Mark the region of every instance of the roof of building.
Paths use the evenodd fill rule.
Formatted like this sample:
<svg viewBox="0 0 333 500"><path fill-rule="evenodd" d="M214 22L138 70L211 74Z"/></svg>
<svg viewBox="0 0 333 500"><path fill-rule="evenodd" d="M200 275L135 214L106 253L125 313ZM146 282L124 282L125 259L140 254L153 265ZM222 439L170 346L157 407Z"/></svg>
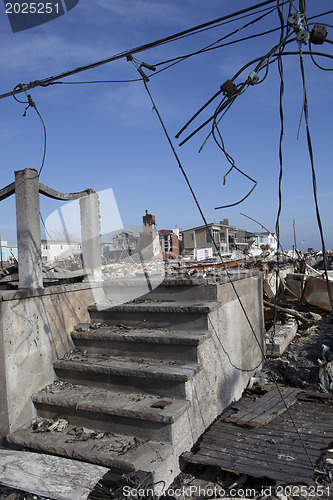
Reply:
<svg viewBox="0 0 333 500"><path fill-rule="evenodd" d="M208 227L212 227L215 226L232 229L232 230L236 230L237 228L234 226L219 223L215 222L210 222L212 223L208 223ZM204 223L203 225L191 228L184 230L180 231L183 233L189 231L206 228L206 226Z"/></svg>

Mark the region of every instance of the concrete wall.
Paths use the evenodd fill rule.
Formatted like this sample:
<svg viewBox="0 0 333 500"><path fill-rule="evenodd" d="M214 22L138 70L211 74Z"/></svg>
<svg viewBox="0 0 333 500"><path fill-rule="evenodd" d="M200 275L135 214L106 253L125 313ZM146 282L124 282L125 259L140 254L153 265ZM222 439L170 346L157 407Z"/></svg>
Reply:
<svg viewBox="0 0 333 500"><path fill-rule="evenodd" d="M234 287L229 283L208 286L205 291L200 286L196 293L215 293L219 306L208 315L208 329L212 331L212 336L198 348L198 360L202 367L198 374L192 380L187 383L187 399L191 400L192 406L187 419L191 422L191 430L187 432L195 441L215 419L224 410L233 402L240 398L251 376L262 366L264 348L264 327L262 277L258 275L239 279L233 282ZM236 291L247 314L247 319L237 297ZM207 296L211 301L212 297Z"/></svg>
<svg viewBox="0 0 333 500"><path fill-rule="evenodd" d="M95 298L90 284L74 284L60 287L51 287L33 292L29 291L6 291L2 293L0 305L0 438L13 431L30 420L33 415L33 406L31 402L31 395L56 379L52 364L54 360L73 348L70 333L75 325L80 322L90 322L87 306L96 300L97 286L94 290Z"/></svg>

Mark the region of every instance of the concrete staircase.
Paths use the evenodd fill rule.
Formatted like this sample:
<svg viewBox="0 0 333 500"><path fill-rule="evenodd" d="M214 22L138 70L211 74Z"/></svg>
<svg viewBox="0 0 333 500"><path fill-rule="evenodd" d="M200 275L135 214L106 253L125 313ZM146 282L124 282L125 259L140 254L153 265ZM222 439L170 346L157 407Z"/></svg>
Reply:
<svg viewBox="0 0 333 500"><path fill-rule="evenodd" d="M232 373L223 352L228 346L228 342L221 341L221 313L224 307L218 299L220 285L190 287L178 285L170 288L163 286L138 301L120 305L98 304L90 307L91 324L78 325L72 335L75 349L53 363L58 380L31 397L38 417L53 420L65 419L69 424L63 429L39 432L38 421L7 435L7 444L73 458L106 466L118 474L141 470L153 473L154 481L163 481L168 485L179 472L179 455L190 449L207 427L229 403L239 397L251 373ZM253 364L253 357L248 361Z"/></svg>

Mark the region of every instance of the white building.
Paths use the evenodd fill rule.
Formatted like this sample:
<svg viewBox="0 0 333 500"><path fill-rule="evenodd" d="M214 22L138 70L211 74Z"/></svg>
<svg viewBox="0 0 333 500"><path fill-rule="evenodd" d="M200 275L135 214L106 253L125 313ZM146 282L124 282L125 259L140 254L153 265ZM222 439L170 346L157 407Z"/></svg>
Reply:
<svg viewBox="0 0 333 500"><path fill-rule="evenodd" d="M78 242L72 242L64 240L42 240L41 245L41 249L42 259L44 263L51 263L55 261L65 259L69 257L78 258L81 252L81 244Z"/></svg>
<svg viewBox="0 0 333 500"><path fill-rule="evenodd" d="M254 240L250 247L250 253L254 256L258 256L264 251L270 251L270 253L276 253L278 249L276 236L274 233L264 232L262 233L256 233L252 236L254 236ZM267 250L263 250L263 246L267 248Z"/></svg>

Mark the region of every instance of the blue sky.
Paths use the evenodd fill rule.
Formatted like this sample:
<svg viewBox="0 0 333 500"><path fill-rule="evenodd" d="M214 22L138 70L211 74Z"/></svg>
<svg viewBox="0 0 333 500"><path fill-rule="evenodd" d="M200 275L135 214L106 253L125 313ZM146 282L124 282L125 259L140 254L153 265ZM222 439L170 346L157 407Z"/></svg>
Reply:
<svg viewBox="0 0 333 500"><path fill-rule="evenodd" d="M178 227L186 229L203 223L167 142L144 87L141 82L79 85L56 85L30 91L47 128L47 154L40 181L64 193L89 188L97 190L112 189L123 225L127 227L140 226L146 209L155 215L158 229ZM209 0L80 0L79 4L67 14L39 27L13 34L1 3L0 8L0 55L2 62L0 93L10 91L18 84L40 79L106 58L118 53L225 15L257 3L253 1ZM219 210L213 207L236 202L248 192L253 184L234 170L223 186L223 177L230 167L223 154L211 138L199 155L198 150L210 130L206 128L180 148L179 140L173 139L176 149L208 221L229 218L232 225L257 232L261 228L239 214L246 213L273 231L278 207L279 143L279 75L273 63L263 84L248 88L236 101L222 120L221 127L226 149L235 160L237 166L259 183L247 201L235 207ZM195 56L151 78L148 86L172 138L189 118L230 78L246 63L268 52L279 40L279 31ZM298 140L297 135L303 100L299 56L284 56L284 122L281 240L284 248L291 248L293 241L292 222L296 220L297 239L300 247L321 249L313 199L311 172L303 119ZM309 105L309 115L317 177L318 195L327 248L333 248L332 89L332 72L319 70L308 57L304 55ZM40 120L31 108L23 118L24 106L11 97L0 101L0 140L1 188L14 181L14 170L40 167L43 149L43 136ZM253 16L135 55L138 60L153 64L200 49L258 16ZM139 75L134 66L125 59L68 78L63 82L136 79ZM0 203L1 239L15 241L15 205L12 199ZM280 26L277 11L229 39L256 34ZM332 5L329 0L307 0L307 17L329 11ZM41 198L41 209L44 220L59 206L58 202ZM192 124L197 126L215 111L217 100ZM312 49L332 53L332 44L325 43ZM333 14L315 19L333 26ZM240 84L254 68L253 64L235 81ZM316 58L323 66L332 67L333 61L327 58ZM103 210L103 220L112 219L112 208ZM297 51L297 42L291 42L287 50ZM327 38L333 39L331 27Z"/></svg>

